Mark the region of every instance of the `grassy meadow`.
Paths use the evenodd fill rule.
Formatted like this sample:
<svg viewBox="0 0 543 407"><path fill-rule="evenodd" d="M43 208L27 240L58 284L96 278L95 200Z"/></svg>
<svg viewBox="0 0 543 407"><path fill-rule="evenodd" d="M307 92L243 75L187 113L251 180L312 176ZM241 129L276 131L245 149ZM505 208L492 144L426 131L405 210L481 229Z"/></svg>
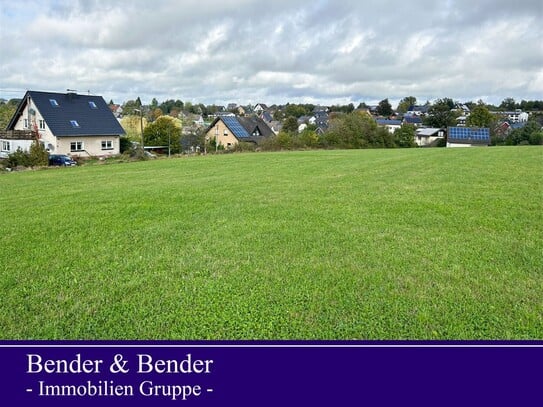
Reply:
<svg viewBox="0 0 543 407"><path fill-rule="evenodd" d="M539 147L322 151L234 154L0 174L0 339L513 339L543 339L543 149Z"/></svg>

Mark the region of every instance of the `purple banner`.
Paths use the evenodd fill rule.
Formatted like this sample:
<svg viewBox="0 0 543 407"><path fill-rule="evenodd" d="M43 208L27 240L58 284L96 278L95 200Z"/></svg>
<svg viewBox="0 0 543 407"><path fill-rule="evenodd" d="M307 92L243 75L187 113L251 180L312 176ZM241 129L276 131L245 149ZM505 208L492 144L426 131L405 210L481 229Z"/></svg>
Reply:
<svg viewBox="0 0 543 407"><path fill-rule="evenodd" d="M541 402L541 367L543 363L543 342L493 343L443 343L331 342L190 342L2 342L0 346L2 367L0 391L4 405L61 406L83 405L120 406L226 405L230 406L303 405L537 405Z"/></svg>

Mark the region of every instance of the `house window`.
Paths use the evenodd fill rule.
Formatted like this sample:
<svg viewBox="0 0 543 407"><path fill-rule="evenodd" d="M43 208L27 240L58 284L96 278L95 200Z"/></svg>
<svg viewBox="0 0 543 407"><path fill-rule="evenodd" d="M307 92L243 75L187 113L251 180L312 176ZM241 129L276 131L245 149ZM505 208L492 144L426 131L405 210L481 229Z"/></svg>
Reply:
<svg viewBox="0 0 543 407"><path fill-rule="evenodd" d="M113 149L112 142L111 140L101 141L101 149L104 150L111 150Z"/></svg>
<svg viewBox="0 0 543 407"><path fill-rule="evenodd" d="M93 109L97 109L97 106L94 101L89 101L88 103L90 108Z"/></svg>
<svg viewBox="0 0 543 407"><path fill-rule="evenodd" d="M39 129L41 130L45 130L45 122L42 118L40 121L39 119Z"/></svg>
<svg viewBox="0 0 543 407"><path fill-rule="evenodd" d="M73 152L83 151L84 150L83 146L83 142L79 141L75 142L71 142L70 145L70 151Z"/></svg>
<svg viewBox="0 0 543 407"><path fill-rule="evenodd" d="M57 101L55 100L57 99L49 99L50 104L54 107L58 107L59 105Z"/></svg>
<svg viewBox="0 0 543 407"><path fill-rule="evenodd" d="M79 123L75 120L70 120L70 122L72 126L72 127L77 128L81 127L80 126Z"/></svg>
<svg viewBox="0 0 543 407"><path fill-rule="evenodd" d="M25 118L23 124L23 126L26 130L29 126L29 122L27 118Z"/></svg>
<svg viewBox="0 0 543 407"><path fill-rule="evenodd" d="M0 151L7 152L11 151L10 141L2 141L2 146L1 144L2 150Z"/></svg>

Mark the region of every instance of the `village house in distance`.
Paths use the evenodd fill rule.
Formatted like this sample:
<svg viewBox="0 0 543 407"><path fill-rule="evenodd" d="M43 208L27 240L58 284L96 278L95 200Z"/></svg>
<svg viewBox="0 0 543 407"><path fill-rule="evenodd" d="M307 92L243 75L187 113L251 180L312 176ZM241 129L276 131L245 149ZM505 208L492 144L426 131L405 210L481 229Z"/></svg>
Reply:
<svg viewBox="0 0 543 407"><path fill-rule="evenodd" d="M20 102L14 115L8 125L5 133L2 137L3 150L14 152L18 146L25 146L22 134L27 134L26 139L31 140L35 137L32 133L37 131L39 140L50 154L68 154L75 157L86 157L95 156L102 157L120 154L120 138L125 132L101 96L83 95L70 91L63 93L28 91Z"/></svg>
<svg viewBox="0 0 543 407"><path fill-rule="evenodd" d="M205 133L208 141L214 140L217 146L221 145L226 148L229 149L241 142L249 142L258 145L261 141L274 135L273 131L270 128L260 117L237 117L234 115L223 115L216 118L208 128Z"/></svg>

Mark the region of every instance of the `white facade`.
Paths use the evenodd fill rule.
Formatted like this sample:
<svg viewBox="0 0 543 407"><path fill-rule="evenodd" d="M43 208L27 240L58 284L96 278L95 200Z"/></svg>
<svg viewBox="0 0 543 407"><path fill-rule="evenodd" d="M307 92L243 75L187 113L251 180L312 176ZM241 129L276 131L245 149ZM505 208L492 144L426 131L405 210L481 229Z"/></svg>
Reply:
<svg viewBox="0 0 543 407"><path fill-rule="evenodd" d="M23 152L28 152L34 140L9 139L0 137L0 158L8 158L9 155L15 152L20 148Z"/></svg>
<svg viewBox="0 0 543 407"><path fill-rule="evenodd" d="M420 128L422 129L417 129L415 138L415 142L419 147L423 147L430 146L435 144L437 140L445 138L445 132L443 129L433 128Z"/></svg>

